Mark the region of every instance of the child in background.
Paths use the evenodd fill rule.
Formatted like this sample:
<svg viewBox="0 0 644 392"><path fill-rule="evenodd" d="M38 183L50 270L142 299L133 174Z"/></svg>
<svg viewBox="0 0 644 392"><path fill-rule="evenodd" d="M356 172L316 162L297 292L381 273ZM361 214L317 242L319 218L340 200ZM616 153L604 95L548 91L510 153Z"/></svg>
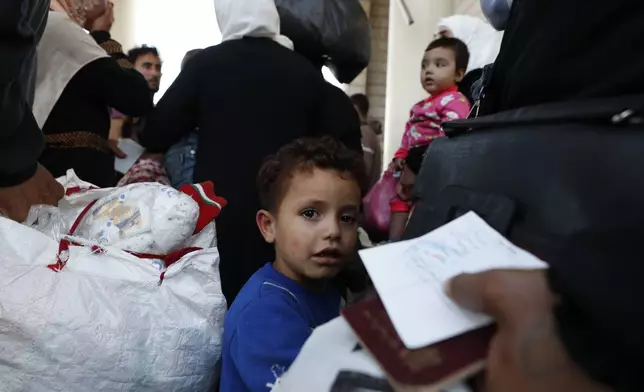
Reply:
<svg viewBox="0 0 644 392"><path fill-rule="evenodd" d="M431 95L413 106L402 139L401 145L395 155L394 161L398 167L411 147L429 143L432 139L444 135L442 127L443 122L467 118L470 111L470 104L462 93L458 92L457 83L463 79L469 60L469 53L466 45L460 39L443 37L434 41L428 46L421 64L421 83L425 91Z"/></svg>
<svg viewBox="0 0 644 392"><path fill-rule="evenodd" d="M330 285L330 279L337 275L356 250L358 219L363 187L366 181L363 158L331 138L300 139L284 147L265 162L258 175L258 188L263 209L257 213L257 224L266 241L275 245L276 261L267 264L250 278L234 301L225 319L223 342L221 392L269 391L283 373L289 368L314 328L339 316L342 295Z"/></svg>
<svg viewBox="0 0 644 392"><path fill-rule="evenodd" d="M460 39L444 37L432 41L426 50L421 66L421 85L431 96L413 106L402 139L401 145L395 154L390 168L399 171L403 170L403 164L410 148L430 143L434 139L444 135L442 123L454 120L467 118L470 111L470 104L464 95L458 91L457 83L463 79L469 60L469 53L466 45ZM409 213L410 204L396 197L391 203L391 215L400 213ZM395 239L393 231L390 227L390 239Z"/></svg>

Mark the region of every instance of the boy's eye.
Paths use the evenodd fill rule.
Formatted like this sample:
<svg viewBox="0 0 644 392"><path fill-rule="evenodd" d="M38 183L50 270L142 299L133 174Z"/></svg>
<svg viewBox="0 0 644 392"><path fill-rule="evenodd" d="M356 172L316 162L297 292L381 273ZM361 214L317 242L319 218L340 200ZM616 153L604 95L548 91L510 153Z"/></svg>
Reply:
<svg viewBox="0 0 644 392"><path fill-rule="evenodd" d="M355 217L351 215L344 215L340 218L343 223L347 223L352 224L356 222L357 221L356 217Z"/></svg>
<svg viewBox="0 0 644 392"><path fill-rule="evenodd" d="M307 219L316 219L318 216L318 214L316 210L312 209L306 209L301 212L301 214L302 216Z"/></svg>

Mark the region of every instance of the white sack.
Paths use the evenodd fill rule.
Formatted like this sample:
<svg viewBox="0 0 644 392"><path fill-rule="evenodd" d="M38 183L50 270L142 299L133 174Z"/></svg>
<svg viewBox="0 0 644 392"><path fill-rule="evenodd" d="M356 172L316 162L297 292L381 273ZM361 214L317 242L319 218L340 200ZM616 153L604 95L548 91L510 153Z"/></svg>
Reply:
<svg viewBox="0 0 644 392"><path fill-rule="evenodd" d="M221 337L226 306L219 277L219 254L215 247L188 254L167 269L163 281L159 286L163 263L158 260L144 260L112 247L105 247L106 252L93 254L88 246L71 246L69 259L63 271L54 272L46 267L55 263L59 244L57 240L31 227L0 218L0 391L41 392L133 391L140 392L209 392L221 350ZM96 243L75 239L82 244L92 245ZM215 235L213 226L208 235Z"/></svg>

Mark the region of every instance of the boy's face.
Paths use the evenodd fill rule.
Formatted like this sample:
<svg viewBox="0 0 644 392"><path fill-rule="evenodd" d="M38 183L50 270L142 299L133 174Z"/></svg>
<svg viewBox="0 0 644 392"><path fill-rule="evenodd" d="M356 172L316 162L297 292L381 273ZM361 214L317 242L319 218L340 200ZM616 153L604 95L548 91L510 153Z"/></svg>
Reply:
<svg viewBox="0 0 644 392"><path fill-rule="evenodd" d="M457 71L456 67L455 54L453 50L446 48L438 47L426 52L422 61L421 68L421 82L423 87L429 94L434 95L438 94L445 90L454 86L463 79L464 75L463 69Z"/></svg>
<svg viewBox="0 0 644 392"><path fill-rule="evenodd" d="M260 211L257 215L257 223L266 241L275 244L276 252L275 268L288 277L310 287L317 288L321 280L335 276L356 251L357 232L359 208L361 201L361 191L356 181L349 174L341 174L333 170L316 169L311 171L297 170L288 181L281 200L274 215L267 211Z"/></svg>

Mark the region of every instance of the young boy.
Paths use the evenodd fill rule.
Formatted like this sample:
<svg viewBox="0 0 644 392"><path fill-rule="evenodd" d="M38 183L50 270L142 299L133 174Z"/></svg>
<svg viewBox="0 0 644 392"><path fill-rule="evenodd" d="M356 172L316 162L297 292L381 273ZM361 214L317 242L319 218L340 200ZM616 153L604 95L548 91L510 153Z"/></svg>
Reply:
<svg viewBox="0 0 644 392"><path fill-rule="evenodd" d="M331 320L339 315L341 296L330 284L329 280L337 275L356 250L358 218L365 175L364 164L361 157L327 136L320 139L300 139L284 147L265 162L258 175L258 187L262 208L256 215L257 224L266 241L275 245L276 261L267 264L250 278L234 301L226 317L223 340L221 392L269 391L279 378L290 366L314 328Z"/></svg>

